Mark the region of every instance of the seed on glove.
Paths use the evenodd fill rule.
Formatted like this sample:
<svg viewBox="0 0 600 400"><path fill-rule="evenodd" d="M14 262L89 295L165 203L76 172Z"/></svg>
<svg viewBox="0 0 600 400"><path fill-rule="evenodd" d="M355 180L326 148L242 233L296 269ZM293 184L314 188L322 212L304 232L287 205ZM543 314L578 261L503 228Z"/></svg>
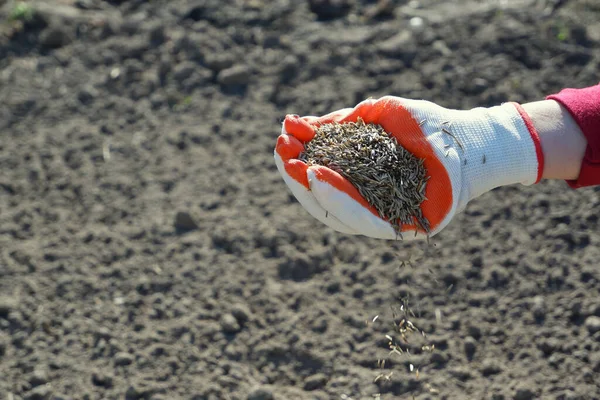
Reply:
<svg viewBox="0 0 600 400"><path fill-rule="evenodd" d="M382 219L389 221L401 238L402 225L413 224L428 233L430 228L429 223L423 215L420 206L425 199L425 190L428 179L423 160L416 157L398 144L395 138L387 133L380 125L366 124L360 117L356 123L338 123L324 124L317 128L313 139L305 145L305 149L298 158L310 165L318 165L325 166L337 172L349 181L359 192L377 211Z"/></svg>

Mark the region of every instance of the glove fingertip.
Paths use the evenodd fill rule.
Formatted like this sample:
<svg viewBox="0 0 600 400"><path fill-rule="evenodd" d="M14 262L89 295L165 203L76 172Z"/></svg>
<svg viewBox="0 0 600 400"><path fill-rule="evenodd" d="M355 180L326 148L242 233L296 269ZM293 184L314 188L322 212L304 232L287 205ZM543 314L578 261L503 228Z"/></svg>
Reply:
<svg viewBox="0 0 600 400"><path fill-rule="evenodd" d="M307 142L313 139L314 135L315 135L314 128L307 120L296 115L286 115L283 125L284 133L286 133L293 136L302 142Z"/></svg>
<svg viewBox="0 0 600 400"><path fill-rule="evenodd" d="M276 145L276 151L282 159L284 161L297 158L304 149L304 145L297 139L293 136L283 134L278 137Z"/></svg>

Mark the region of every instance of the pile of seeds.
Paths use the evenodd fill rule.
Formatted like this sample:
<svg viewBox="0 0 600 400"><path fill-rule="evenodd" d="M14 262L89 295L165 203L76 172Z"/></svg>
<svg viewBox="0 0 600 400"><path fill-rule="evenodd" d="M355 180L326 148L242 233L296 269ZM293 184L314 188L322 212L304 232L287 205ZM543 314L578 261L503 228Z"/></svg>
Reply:
<svg viewBox="0 0 600 400"><path fill-rule="evenodd" d="M404 224L414 224L421 227L425 232L429 232L429 223L423 215L420 207L425 198L425 190L428 179L423 162L398 144L394 137L387 134L381 126L373 124L367 124L360 119L355 123L338 123L324 124L317 128L315 136L311 141L305 144L305 149L298 158L310 165L320 165L325 166L337 172L348 180L356 187L365 200L377 210L380 216L391 224L399 235Z"/></svg>

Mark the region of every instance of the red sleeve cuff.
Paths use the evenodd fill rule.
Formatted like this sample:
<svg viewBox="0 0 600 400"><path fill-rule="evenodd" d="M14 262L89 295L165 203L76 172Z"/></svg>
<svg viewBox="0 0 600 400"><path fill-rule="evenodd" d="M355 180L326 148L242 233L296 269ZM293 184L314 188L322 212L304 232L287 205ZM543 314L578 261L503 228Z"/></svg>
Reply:
<svg viewBox="0 0 600 400"><path fill-rule="evenodd" d="M570 187L575 189L588 186L600 185L600 85L579 89L568 88L563 90L558 93L545 97L549 100L554 100L558 102L568 110L580 128L587 140L587 146L585 155L581 167L579 177L575 180L568 180L567 182Z"/></svg>

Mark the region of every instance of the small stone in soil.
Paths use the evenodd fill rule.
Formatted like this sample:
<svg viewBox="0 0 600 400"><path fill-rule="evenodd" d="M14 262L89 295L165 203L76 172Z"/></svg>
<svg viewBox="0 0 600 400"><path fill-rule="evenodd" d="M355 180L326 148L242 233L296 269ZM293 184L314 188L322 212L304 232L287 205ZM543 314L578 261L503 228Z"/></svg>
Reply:
<svg viewBox="0 0 600 400"><path fill-rule="evenodd" d="M241 328L236 318L231 314L224 314L221 318L220 322L222 330L226 333L235 333L240 332Z"/></svg>
<svg viewBox="0 0 600 400"><path fill-rule="evenodd" d="M585 326L590 334L592 335L600 331L600 317L596 316L590 316L586 318L585 322Z"/></svg>

